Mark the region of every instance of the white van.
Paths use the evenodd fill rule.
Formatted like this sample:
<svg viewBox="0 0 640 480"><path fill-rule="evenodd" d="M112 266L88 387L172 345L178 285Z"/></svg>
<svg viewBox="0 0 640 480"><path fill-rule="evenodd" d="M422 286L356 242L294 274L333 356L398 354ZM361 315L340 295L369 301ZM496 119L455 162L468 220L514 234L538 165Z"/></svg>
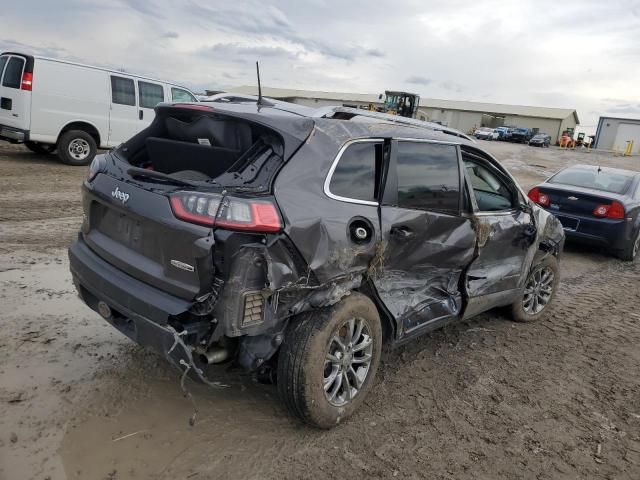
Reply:
<svg viewBox="0 0 640 480"><path fill-rule="evenodd" d="M128 139L147 126L154 118L154 107L161 102L197 102L193 93L184 87L165 82L123 72L20 53L6 52L0 55L0 138L14 142L22 142L33 151L39 153L52 152L57 149L58 155L63 162L72 165L85 165L91 162L98 148L108 148L116 146Z"/></svg>

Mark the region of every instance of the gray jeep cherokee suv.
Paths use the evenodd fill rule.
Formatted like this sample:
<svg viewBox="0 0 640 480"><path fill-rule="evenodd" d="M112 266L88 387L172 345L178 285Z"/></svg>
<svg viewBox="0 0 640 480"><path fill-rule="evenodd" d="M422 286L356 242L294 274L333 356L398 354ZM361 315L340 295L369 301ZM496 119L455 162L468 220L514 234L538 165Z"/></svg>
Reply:
<svg viewBox="0 0 640 480"><path fill-rule="evenodd" d="M78 238L69 249L71 271L81 298L112 325L138 343L157 350L186 373L207 383L215 382L215 364L229 362L273 380L284 403L292 414L312 425L328 428L351 416L372 388L383 345L394 346L449 323L463 320L495 307L509 306L515 321L534 321L544 316L559 281L558 260L565 239L557 219L528 200L510 174L489 154L458 133L420 122L401 124L395 117L341 108L326 110L322 116L302 107L244 102L215 105L191 104L159 105L153 124L113 151L95 158L83 187L84 220Z"/></svg>

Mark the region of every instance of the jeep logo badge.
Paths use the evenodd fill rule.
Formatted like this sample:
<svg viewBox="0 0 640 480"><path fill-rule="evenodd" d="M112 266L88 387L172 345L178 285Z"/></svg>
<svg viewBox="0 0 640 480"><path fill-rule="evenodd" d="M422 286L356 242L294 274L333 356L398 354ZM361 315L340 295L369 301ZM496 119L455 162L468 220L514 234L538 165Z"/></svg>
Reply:
<svg viewBox="0 0 640 480"><path fill-rule="evenodd" d="M113 192L112 190L112 197L120 201L124 204L127 202L130 196L129 194L124 192L120 191L118 187L117 186Z"/></svg>

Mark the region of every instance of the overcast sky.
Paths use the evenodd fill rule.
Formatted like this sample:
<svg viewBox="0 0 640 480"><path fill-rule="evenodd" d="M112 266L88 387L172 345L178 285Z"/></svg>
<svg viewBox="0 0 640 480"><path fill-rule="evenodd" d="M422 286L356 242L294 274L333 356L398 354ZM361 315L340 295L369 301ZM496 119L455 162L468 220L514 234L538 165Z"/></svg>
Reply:
<svg viewBox="0 0 640 480"><path fill-rule="evenodd" d="M32 52L118 68L174 81L198 89L255 84L255 60L260 60L263 86L369 93L378 93L388 89L404 89L420 93L423 97L576 108L585 130L592 130L600 114L640 118L640 0L523 1L399 0L393 2L313 0L216 1L212 0L33 0L5 2L0 10L0 48Z"/></svg>

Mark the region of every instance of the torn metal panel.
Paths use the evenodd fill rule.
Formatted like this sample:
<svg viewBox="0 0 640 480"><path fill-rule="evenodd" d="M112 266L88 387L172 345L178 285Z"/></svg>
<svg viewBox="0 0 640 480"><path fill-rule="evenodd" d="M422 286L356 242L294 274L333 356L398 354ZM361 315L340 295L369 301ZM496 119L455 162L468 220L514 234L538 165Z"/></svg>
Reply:
<svg viewBox="0 0 640 480"><path fill-rule="evenodd" d="M472 260L476 249L476 235L471 220L465 217L387 206L381 209L381 221L384 241L383 266L372 279L381 299L399 324L399 335L404 335L426 323L442 317L459 315L462 307L463 292L460 287L460 277L463 270Z"/></svg>
<svg viewBox="0 0 640 480"><path fill-rule="evenodd" d="M300 149L299 155L313 158L314 162L297 163L291 162L278 176L275 186L275 196L285 218L285 233L297 247L302 257L321 285L338 277L361 274L366 271L375 252L375 245L380 239L378 212L378 206L347 202L337 202L326 195L323 189L323 182L318 180L326 177L342 143L341 138L349 139L350 130L342 122L330 122L325 125L316 126L314 133ZM367 242L355 242L350 235L348 227L352 219L361 219L369 230ZM368 130L362 127L363 133Z"/></svg>

